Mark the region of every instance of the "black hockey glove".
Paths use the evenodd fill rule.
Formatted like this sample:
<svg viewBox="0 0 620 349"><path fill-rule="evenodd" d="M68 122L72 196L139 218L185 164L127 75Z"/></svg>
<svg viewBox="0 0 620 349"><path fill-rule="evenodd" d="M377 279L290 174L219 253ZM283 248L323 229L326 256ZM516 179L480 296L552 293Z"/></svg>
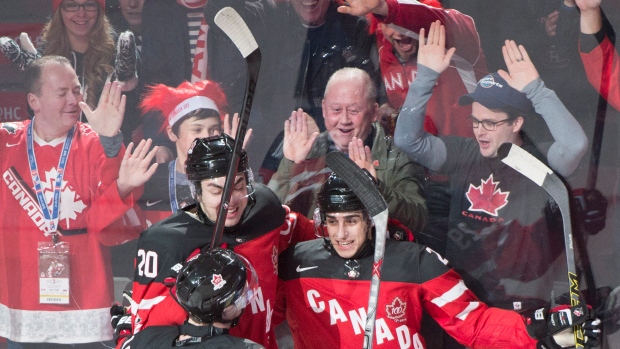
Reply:
<svg viewBox="0 0 620 349"><path fill-rule="evenodd" d="M591 312L586 305L578 305L573 307L561 306L555 308L549 311L549 308L542 308L537 310L530 316L524 318L528 333L533 338L538 340L537 349L557 349L575 346L574 337L572 329L574 325L580 325L584 328L585 344L585 348L591 348L599 345L599 340L600 330L597 328L601 321L592 317Z"/></svg>
<svg viewBox="0 0 620 349"><path fill-rule="evenodd" d="M118 38L115 68L115 72L116 78L123 87L123 91L129 91L136 87L138 81L137 74L137 52L136 43L134 35L131 31L125 31L120 34Z"/></svg>
<svg viewBox="0 0 620 349"><path fill-rule="evenodd" d="M31 63L35 60L41 57L40 53L35 49L27 33L21 33L20 40L21 47L12 39L8 37L0 37L0 49L5 56L22 71Z"/></svg>
<svg viewBox="0 0 620 349"><path fill-rule="evenodd" d="M120 339L132 336L132 331L131 314L127 312L127 308L117 303L112 306L110 310L111 318L111 325L114 330L114 339L115 343L118 343Z"/></svg>

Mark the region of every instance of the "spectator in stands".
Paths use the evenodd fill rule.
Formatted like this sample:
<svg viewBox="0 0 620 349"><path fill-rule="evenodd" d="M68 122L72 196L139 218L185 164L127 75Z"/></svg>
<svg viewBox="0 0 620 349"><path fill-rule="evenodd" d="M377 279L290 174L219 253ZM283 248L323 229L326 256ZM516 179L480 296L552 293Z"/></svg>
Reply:
<svg viewBox="0 0 620 349"><path fill-rule="evenodd" d="M207 69L207 33L209 29L204 20L203 15L206 0L181 0L177 1L163 0L145 1L142 12L141 90L145 91L147 86L162 84L175 88L185 81L194 83L208 78ZM155 144L160 145L157 157L157 163L166 163L173 160L177 156L175 144L169 140L168 136L165 132L161 132L165 125L160 123L161 119L156 113L151 112L144 115L143 130L144 138L153 138Z"/></svg>
<svg viewBox="0 0 620 349"><path fill-rule="evenodd" d="M307 118L301 109L292 113L291 118L284 123L284 138L283 149L284 157L269 184L283 203L290 205L291 209L311 217L316 206L316 193L331 171L325 167L325 154L334 151L346 152L355 159L360 167L367 168L377 180L380 188L388 203L392 217L400 221L415 234L425 226L427 212L425 203L421 195L420 183L419 179L423 174L422 168L407 158L385 134L377 119L376 87L368 74L359 68L343 68L334 73L327 84L323 101L323 113L327 130L321 133L307 134Z"/></svg>
<svg viewBox="0 0 620 349"><path fill-rule="evenodd" d="M79 80L69 60L60 56L45 56L29 64L24 77L29 104L34 112L34 119L16 123L1 123L0 130L2 153L0 167L4 180L0 193L3 209L0 218L0 279L12 281L0 283L0 336L8 338L8 348L40 348L42 342L64 344L68 347L93 348L100 342L112 339L109 323L109 307L113 299L113 287L108 247L138 236L118 229L120 218L135 201L132 191L146 182L155 171L156 165L150 166L155 151L148 152L151 141L142 141L132 154L132 143L123 154L121 129L125 100L118 83L105 83L97 108L93 111L84 103ZM82 111L88 119L89 125L78 122Z"/></svg>
<svg viewBox="0 0 620 349"><path fill-rule="evenodd" d="M283 135L280 128L272 125L281 125L292 111L301 108L313 118L321 131L325 130L321 104L327 80L337 70L344 67L356 67L368 71L379 86L378 66L370 59L374 52L374 37L368 34L368 23L365 18L342 15L336 11L336 2L329 0L318 0L310 6L303 0L280 1L258 0L209 0L206 6L205 14L210 30L208 55L211 78L221 84L227 95L232 110L241 110L247 78L246 64L238 50L213 22L214 15L224 7L229 6L235 9L245 21L261 49L262 63L253 102L250 124L255 130L252 146L248 148L252 169L261 167L259 179L266 183L276 170L282 156L281 146Z"/></svg>
<svg viewBox="0 0 620 349"><path fill-rule="evenodd" d="M45 55L58 55L63 56L70 60L74 69L79 77L86 103L93 109L96 105L96 101L108 79L117 80L126 92L134 90L137 85L135 40L130 32L125 32L119 36L118 51L115 47L115 34L104 12L105 0L54 0L52 4L53 12L51 19L44 27L42 33L44 45L40 50ZM22 34L20 38L21 49L12 39L6 38L0 39L0 45L4 54L23 69L32 61L40 57L40 53L35 50L26 34ZM126 145L131 141L132 132L140 122L136 108L138 97L136 92L128 93L127 112L121 128Z"/></svg>
<svg viewBox="0 0 620 349"><path fill-rule="evenodd" d="M187 152L195 139L214 136L225 132L234 136L237 128L238 118L230 131L228 114L226 114L227 103L226 97L218 84L208 80L204 80L193 84L186 81L175 88L160 84L151 87L144 96L141 105L142 109L145 113L154 112L161 117L159 124L163 124L166 133L175 146L178 155L175 159L158 169L154 175L145 185L144 193L138 202L136 209L142 211L137 216L143 218L143 225L144 229L175 212L194 203L185 171L185 162L187 158ZM246 140L252 132L251 128L246 135Z"/></svg>
<svg viewBox="0 0 620 349"><path fill-rule="evenodd" d="M573 0L579 8L581 13L580 18L581 37L580 38L580 53L589 81L594 87L615 109L620 110L620 54L611 39L616 37L611 25L606 19L600 6L602 0Z"/></svg>
<svg viewBox="0 0 620 349"><path fill-rule="evenodd" d="M534 309L548 302L554 279L565 281L565 273L549 271L554 261L564 249L561 223L547 193L539 186L503 163L498 157L498 148L505 142L517 144L546 163L560 175L567 176L574 171L587 148L587 139L581 127L552 91L545 87L523 46L518 46L512 41L507 41L502 51L509 72L501 70L480 80L475 91L459 98L460 104L472 104L472 116L468 119L474 130L475 138L437 137L423 131L424 110L439 74L446 69L455 50L445 50L445 28L437 22L430 27L427 45L421 39L418 57L418 75L411 87L396 127L395 143L411 157L431 170L449 174L453 194L451 203L450 224L445 255L475 294L486 303L497 307L518 310ZM521 132L522 127L534 113L540 114L549 127L554 138L553 144L535 144Z"/></svg>

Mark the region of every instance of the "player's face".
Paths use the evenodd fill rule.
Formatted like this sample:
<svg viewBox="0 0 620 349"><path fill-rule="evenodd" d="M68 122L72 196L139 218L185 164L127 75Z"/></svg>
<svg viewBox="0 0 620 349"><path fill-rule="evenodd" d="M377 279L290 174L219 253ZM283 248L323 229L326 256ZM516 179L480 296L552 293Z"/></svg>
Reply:
<svg viewBox="0 0 620 349"><path fill-rule="evenodd" d="M322 25L325 21L326 14L331 0L290 0L293 7L295 11L299 17L302 23L307 26L317 26Z"/></svg>
<svg viewBox="0 0 620 349"><path fill-rule="evenodd" d="M84 38L88 36L96 23L101 10L96 0L65 0L64 3L72 3L81 4L92 3L97 4L97 10L93 11L87 11L81 6L77 11L73 12L67 11L63 9L62 4L60 7L61 14L63 22L65 25L68 35L78 38Z"/></svg>
<svg viewBox="0 0 620 349"><path fill-rule="evenodd" d="M515 120L501 123L496 125L496 129L492 131L487 130L480 124L473 129L475 138L478 142L480 151L483 156L491 158L497 156L497 150L504 142L517 143L519 131L521 128L523 118L517 117ZM508 119L508 114L502 111L489 109L477 102L472 102L472 116L479 121L488 121L497 122Z"/></svg>
<svg viewBox="0 0 620 349"><path fill-rule="evenodd" d="M40 80L40 91L38 96L32 93L28 93L28 99L30 106L34 112L36 124L42 126L44 131L54 134L64 133L74 126L80 117L81 111L78 103L84 100L81 93L79 80L74 70L69 65L63 64L49 64L42 69Z"/></svg>
<svg viewBox="0 0 620 349"><path fill-rule="evenodd" d="M221 134L221 123L219 117L220 116L204 118L200 118L193 116L184 120L179 127L177 136L173 133L171 128L168 128L168 135L171 141L176 142L176 146L179 162L184 163L187 156L187 153L193 141L197 138L204 138Z"/></svg>
<svg viewBox="0 0 620 349"><path fill-rule="evenodd" d="M404 61L408 61L414 57L417 51L418 47L418 41L410 37L404 35L400 33L394 29L388 26L383 23L380 23L380 27L385 37L395 49L398 57Z"/></svg>
<svg viewBox="0 0 620 349"><path fill-rule="evenodd" d="M354 136L363 140L370 134L372 122L376 120L378 105L369 101L364 85L351 80L343 80L332 82L325 96L322 106L326 129L329 133L337 148L341 151L348 152L348 146Z"/></svg>
<svg viewBox="0 0 620 349"><path fill-rule="evenodd" d="M219 178L207 179L201 181L202 194L198 196L198 200L205 214L210 220L215 221L217 217L226 177L217 177ZM231 227L239 223L248 204L248 195L246 179L244 174L237 174L233 188L229 206L226 214L225 227Z"/></svg>
<svg viewBox="0 0 620 349"><path fill-rule="evenodd" d="M129 25L134 31L140 27L142 22L142 11L144 0L119 0L119 3L122 15Z"/></svg>
<svg viewBox="0 0 620 349"><path fill-rule="evenodd" d="M357 253L369 236L370 228L366 219L361 211L356 211L352 212L342 212L326 213L326 222L325 222L330 240L335 251L343 258L351 258Z"/></svg>

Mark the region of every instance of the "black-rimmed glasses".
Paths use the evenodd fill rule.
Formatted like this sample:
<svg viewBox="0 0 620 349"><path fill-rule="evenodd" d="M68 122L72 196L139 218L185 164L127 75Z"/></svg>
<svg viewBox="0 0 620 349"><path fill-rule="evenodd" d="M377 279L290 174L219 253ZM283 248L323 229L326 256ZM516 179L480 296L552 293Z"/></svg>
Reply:
<svg viewBox="0 0 620 349"><path fill-rule="evenodd" d="M470 116L469 118L468 116L468 121L469 125L473 128L477 128L480 124L482 124L483 128L488 131L493 131L497 129L497 125L502 124L502 123L511 121L510 119L506 119L494 122L495 121L485 120L481 120L483 121L478 120L472 116Z"/></svg>
<svg viewBox="0 0 620 349"><path fill-rule="evenodd" d="M99 7L98 3L93 1L91 1L83 4L79 4L74 2L65 2L61 3L61 8L66 11L69 12L76 12L81 8L82 8L86 11L91 12L98 11Z"/></svg>

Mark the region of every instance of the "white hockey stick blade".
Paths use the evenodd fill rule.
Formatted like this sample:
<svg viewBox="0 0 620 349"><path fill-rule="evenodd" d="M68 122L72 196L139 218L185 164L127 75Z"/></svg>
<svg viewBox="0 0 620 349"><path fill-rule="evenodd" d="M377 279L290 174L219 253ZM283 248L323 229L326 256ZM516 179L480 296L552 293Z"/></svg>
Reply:
<svg viewBox="0 0 620 349"><path fill-rule="evenodd" d="M537 185L542 186L546 176L552 173L552 170L539 160L523 149L517 146L509 146L512 144L506 143L499 148L503 150L509 148L508 152L505 156L499 155L499 156L504 158L501 161L535 182Z"/></svg>
<svg viewBox="0 0 620 349"><path fill-rule="evenodd" d="M253 52L258 49L258 45L254 37L245 22L233 7L224 7L214 16L214 21L219 28L230 38L239 50L244 58L248 57Z"/></svg>
<svg viewBox="0 0 620 349"><path fill-rule="evenodd" d="M570 203L567 188L561 180L552 170L531 154L514 144L508 143L503 143L498 150L498 157L507 165L514 169L534 182L547 192L557 204L562 216L564 235L564 240L566 251L566 255L571 306L577 305L581 303L579 296L579 278L577 271L575 260L575 253L572 232L572 225L570 211ZM580 326L574 326L574 340L578 349L585 347L583 328Z"/></svg>

